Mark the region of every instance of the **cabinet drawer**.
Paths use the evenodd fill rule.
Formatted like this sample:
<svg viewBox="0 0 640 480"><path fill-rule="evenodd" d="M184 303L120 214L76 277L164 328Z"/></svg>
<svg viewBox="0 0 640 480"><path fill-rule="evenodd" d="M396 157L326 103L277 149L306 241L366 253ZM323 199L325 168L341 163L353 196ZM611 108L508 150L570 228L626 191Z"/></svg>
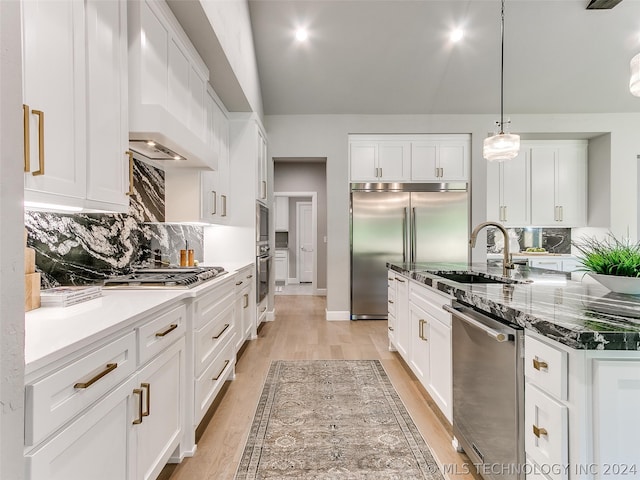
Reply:
<svg viewBox="0 0 640 480"><path fill-rule="evenodd" d="M566 406L555 400L528 382L525 386L525 425L524 429L525 441L525 449L529 458L539 465L552 465L565 466L568 462L568 410ZM549 477L555 480L563 480L567 478L567 471L561 468L549 473Z"/></svg>
<svg viewBox="0 0 640 480"><path fill-rule="evenodd" d="M139 365L142 365L159 353L182 336L186 330L186 306L180 305L150 321L138 328L139 356Z"/></svg>
<svg viewBox="0 0 640 480"><path fill-rule="evenodd" d="M447 326L451 327L451 315L441 307L446 304L451 305L452 303L452 298L432 291L427 287L411 282L409 289L409 300L432 315L434 317Z"/></svg>
<svg viewBox="0 0 640 480"><path fill-rule="evenodd" d="M36 444L64 423L73 418L100 398L136 370L136 348L135 333L132 332L101 347L38 381L25 385L25 445Z"/></svg>
<svg viewBox="0 0 640 480"><path fill-rule="evenodd" d="M387 292L388 298L388 314L391 315L395 316L396 314L396 296L395 287L394 289L388 288Z"/></svg>
<svg viewBox="0 0 640 480"><path fill-rule="evenodd" d="M567 352L562 351L536 339L530 336L525 336L525 374L528 381L562 401L567 399Z"/></svg>
<svg viewBox="0 0 640 480"><path fill-rule="evenodd" d="M250 286L253 280L255 267L252 267L244 269L238 272L235 278L235 291L238 292L243 289L247 286Z"/></svg>
<svg viewBox="0 0 640 480"><path fill-rule="evenodd" d="M195 357L195 372L197 376L212 360L229 338L234 336L235 331L234 318L234 304L230 302L222 312L201 329L194 332Z"/></svg>
<svg viewBox="0 0 640 480"><path fill-rule="evenodd" d="M196 300L194 304L194 328L199 329L221 313L227 305L233 303L234 293L237 281L243 280L235 277L231 277L222 284L217 286Z"/></svg>
<svg viewBox="0 0 640 480"><path fill-rule="evenodd" d="M235 363L234 342L230 338L229 340L212 362L205 370L195 381L195 401L194 420L196 425L200 422L215 398L231 370L233 370Z"/></svg>

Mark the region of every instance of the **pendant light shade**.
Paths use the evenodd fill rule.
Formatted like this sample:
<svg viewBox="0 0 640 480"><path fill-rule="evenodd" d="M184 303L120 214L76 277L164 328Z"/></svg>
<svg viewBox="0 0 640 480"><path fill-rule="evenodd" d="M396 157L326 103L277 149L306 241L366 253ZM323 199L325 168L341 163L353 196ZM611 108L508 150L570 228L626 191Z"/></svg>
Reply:
<svg viewBox="0 0 640 480"><path fill-rule="evenodd" d="M630 70L631 72L629 88L632 95L640 97L640 53L633 57L630 63Z"/></svg>
<svg viewBox="0 0 640 480"><path fill-rule="evenodd" d="M501 69L500 98L501 98L500 111L499 133L485 139L483 145L483 157L489 161L500 161L511 160L518 156L520 145L520 139L519 135L504 133L504 125L505 125L503 108L504 102L504 0L501 0Z"/></svg>
<svg viewBox="0 0 640 480"><path fill-rule="evenodd" d="M483 157L490 162L499 161L511 160L518 156L520 145L520 135L510 134L502 132L485 139L483 145Z"/></svg>

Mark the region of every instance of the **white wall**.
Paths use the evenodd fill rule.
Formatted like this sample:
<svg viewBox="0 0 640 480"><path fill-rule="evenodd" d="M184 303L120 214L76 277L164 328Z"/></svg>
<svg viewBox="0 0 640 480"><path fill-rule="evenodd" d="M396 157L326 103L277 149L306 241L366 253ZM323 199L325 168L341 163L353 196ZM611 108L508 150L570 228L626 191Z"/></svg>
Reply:
<svg viewBox="0 0 640 480"><path fill-rule="evenodd" d="M22 280L24 273L24 239L22 145L22 113L20 19L20 2L0 2L0 111L0 217L2 221L2 235L0 239L0 478L15 480L23 478L24 465L23 458L23 438L24 424L23 420L24 344L24 289Z"/></svg>
<svg viewBox="0 0 640 480"><path fill-rule="evenodd" d="M262 120L263 116L263 107L252 33L249 12L248 0L201 0L202 6L211 24L244 93L251 106L253 111L257 113Z"/></svg>
<svg viewBox="0 0 640 480"><path fill-rule="evenodd" d="M266 117L270 157L327 157L327 225L328 237L327 312L343 312L349 310L349 203L347 169L347 135L357 133L472 133L472 139L472 209L471 213L473 226L486 218L486 164L482 156L482 140L493 128L495 116L491 115L275 115ZM567 134L589 132L595 136L611 132L611 230L618 235L630 232L633 239L638 235L638 220L637 203L638 195L636 154L640 153L640 114L613 114L569 115L552 114L548 115L511 115L513 132ZM485 245L479 242L472 255L476 261L485 257Z"/></svg>

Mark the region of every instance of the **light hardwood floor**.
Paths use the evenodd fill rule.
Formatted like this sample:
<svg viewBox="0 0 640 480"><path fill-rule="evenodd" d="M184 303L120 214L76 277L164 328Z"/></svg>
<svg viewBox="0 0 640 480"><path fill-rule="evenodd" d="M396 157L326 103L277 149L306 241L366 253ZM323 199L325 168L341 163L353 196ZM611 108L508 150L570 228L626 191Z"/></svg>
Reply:
<svg viewBox="0 0 640 480"><path fill-rule="evenodd" d="M473 480L474 476L465 473L469 460L464 454L456 453L451 444L451 426L439 413L426 392L397 353L388 351L387 321L352 321L329 322L325 320L325 296L275 296L276 321L266 323L259 331L259 338L247 343L237 362L235 380L227 383L226 392L213 408L213 412L199 439L196 456L185 459L180 465L168 465L159 476L160 480L232 480L239 463L257 404L271 360L284 359L379 359L419 430L431 448L437 461L451 472L445 476L459 480Z"/></svg>

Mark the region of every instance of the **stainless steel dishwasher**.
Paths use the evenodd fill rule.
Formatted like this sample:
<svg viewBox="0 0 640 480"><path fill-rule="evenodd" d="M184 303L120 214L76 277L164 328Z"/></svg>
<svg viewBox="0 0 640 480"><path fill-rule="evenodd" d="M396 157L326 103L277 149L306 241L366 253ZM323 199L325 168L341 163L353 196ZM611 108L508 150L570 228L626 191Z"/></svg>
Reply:
<svg viewBox="0 0 640 480"><path fill-rule="evenodd" d="M524 480L524 437L522 427L524 423L524 381L523 348L523 330L517 326L501 322L462 304L454 303L452 307L445 304L444 308L452 314L453 401L453 434L459 445L477 467L479 473L484 479Z"/></svg>

